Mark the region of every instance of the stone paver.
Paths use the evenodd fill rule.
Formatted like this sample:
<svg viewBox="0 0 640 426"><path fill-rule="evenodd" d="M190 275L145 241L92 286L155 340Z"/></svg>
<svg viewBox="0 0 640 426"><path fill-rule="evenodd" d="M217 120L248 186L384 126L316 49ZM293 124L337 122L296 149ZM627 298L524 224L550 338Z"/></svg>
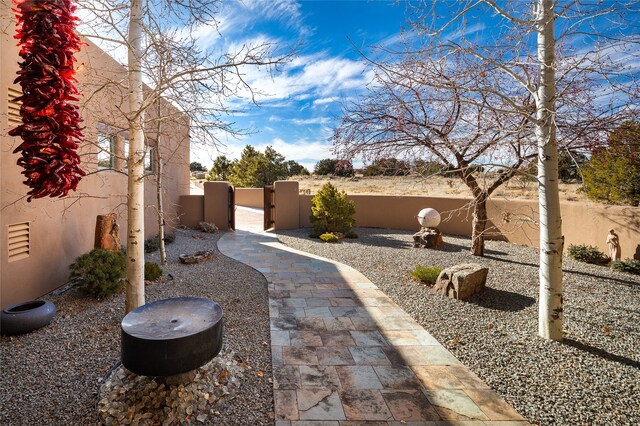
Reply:
<svg viewBox="0 0 640 426"><path fill-rule="evenodd" d="M361 273L343 264L291 249L278 242L276 236L259 231L260 222L255 219L250 231L240 230L226 233L217 243L221 252L260 271L268 280L274 374L274 394L276 426L316 425L347 426L360 424L375 425L436 425L440 424L481 425L528 425L523 418Z"/></svg>

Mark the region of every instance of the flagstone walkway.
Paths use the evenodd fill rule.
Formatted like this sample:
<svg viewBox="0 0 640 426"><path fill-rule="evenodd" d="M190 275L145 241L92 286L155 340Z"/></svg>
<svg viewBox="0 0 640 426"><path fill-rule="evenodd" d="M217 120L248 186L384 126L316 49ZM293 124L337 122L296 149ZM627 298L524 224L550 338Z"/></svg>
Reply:
<svg viewBox="0 0 640 426"><path fill-rule="evenodd" d="M529 425L523 418L361 273L343 264L292 249L280 243L274 235L262 232L257 225L245 230L227 232L217 243L221 252L260 271L268 280L269 294L276 426L427 425Z"/></svg>

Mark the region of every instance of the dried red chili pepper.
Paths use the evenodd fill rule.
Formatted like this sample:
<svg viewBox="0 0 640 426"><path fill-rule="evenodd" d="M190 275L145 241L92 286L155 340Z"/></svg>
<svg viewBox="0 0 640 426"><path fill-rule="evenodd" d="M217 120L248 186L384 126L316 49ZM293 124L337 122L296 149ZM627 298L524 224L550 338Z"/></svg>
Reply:
<svg viewBox="0 0 640 426"><path fill-rule="evenodd" d="M75 31L78 19L73 14L76 7L71 0L13 0L16 5L15 11L18 27L15 38L19 40L21 62L17 77L14 82L21 84L23 95L15 100L22 101L21 114L23 124L11 130L8 135L21 137L24 142L13 151L22 153L16 164L24 168L25 184L31 188L27 202L34 198L64 196L71 190L75 190L81 178L86 173L79 167L80 159L77 153L78 143L82 137L78 107L71 102L77 101L78 92L75 86L74 54L80 50L81 42Z"/></svg>

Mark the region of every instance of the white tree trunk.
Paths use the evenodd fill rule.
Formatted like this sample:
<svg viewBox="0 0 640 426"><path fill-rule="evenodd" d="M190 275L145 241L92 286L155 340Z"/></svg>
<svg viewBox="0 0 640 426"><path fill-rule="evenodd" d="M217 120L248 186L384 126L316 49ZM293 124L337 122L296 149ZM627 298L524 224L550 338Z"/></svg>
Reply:
<svg viewBox="0 0 640 426"><path fill-rule="evenodd" d="M558 341L562 341L563 307L562 262L563 242L561 216L558 187L558 155L556 135L555 110L556 85L554 72L555 50L554 27L555 12L554 8L555 0L538 0L537 13L538 52L540 80L537 95L537 117L539 121L535 129L538 146L538 179L540 230L540 257L539 278L540 284L539 307L539 335L544 338Z"/></svg>
<svg viewBox="0 0 640 426"><path fill-rule="evenodd" d="M143 26L142 21L142 0L131 0L128 42L129 42L128 59L129 103L129 150L127 162L128 166L128 205L126 299L126 304L125 308L127 313L145 303L144 286L144 153L144 133L143 129L144 113L142 108L143 100L143 93L141 67Z"/></svg>
<svg viewBox="0 0 640 426"><path fill-rule="evenodd" d="M155 148L157 169L157 210L158 230L160 261L160 265L166 265L167 263L166 249L164 240L165 236L163 200L163 182L162 180L164 171L163 168L162 158L160 150L159 136L158 137L158 141ZM160 135L159 130L158 135Z"/></svg>

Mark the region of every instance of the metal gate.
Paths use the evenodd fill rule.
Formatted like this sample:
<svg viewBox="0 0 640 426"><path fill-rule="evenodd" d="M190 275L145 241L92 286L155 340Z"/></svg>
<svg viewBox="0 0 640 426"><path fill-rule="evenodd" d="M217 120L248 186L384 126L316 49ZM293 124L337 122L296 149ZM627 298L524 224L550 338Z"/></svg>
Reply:
<svg viewBox="0 0 640 426"><path fill-rule="evenodd" d="M274 197L275 191L273 185L264 186L264 201L263 205L264 219L264 229L265 231L273 227L275 223L274 216L275 205L275 201Z"/></svg>
<svg viewBox="0 0 640 426"><path fill-rule="evenodd" d="M235 230L235 195L233 186L229 186L228 191L228 229Z"/></svg>

